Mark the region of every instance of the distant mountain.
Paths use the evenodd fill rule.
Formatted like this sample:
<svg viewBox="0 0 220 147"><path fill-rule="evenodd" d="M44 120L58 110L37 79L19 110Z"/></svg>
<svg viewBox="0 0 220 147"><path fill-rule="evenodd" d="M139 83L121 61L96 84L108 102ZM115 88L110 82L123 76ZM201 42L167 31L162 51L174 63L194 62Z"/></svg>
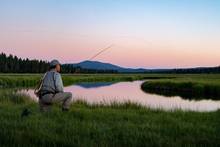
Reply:
<svg viewBox="0 0 220 147"><path fill-rule="evenodd" d="M109 63L105 63L97 61L85 61L78 63L74 64L70 64L74 67L80 67L84 69L102 70L112 70L122 73L141 73L146 72L149 70L141 68L136 69L130 68L126 68L115 65Z"/></svg>
<svg viewBox="0 0 220 147"><path fill-rule="evenodd" d="M69 65L73 67L79 67L83 69L91 70L104 71L108 72L109 71L116 71L119 73L184 73L220 73L220 66L214 67L205 67L187 68L167 69L152 69L136 68L138 69L132 68L127 68L115 65L109 63L105 63L97 61L84 61L79 63L73 64L67 64L65 65Z"/></svg>

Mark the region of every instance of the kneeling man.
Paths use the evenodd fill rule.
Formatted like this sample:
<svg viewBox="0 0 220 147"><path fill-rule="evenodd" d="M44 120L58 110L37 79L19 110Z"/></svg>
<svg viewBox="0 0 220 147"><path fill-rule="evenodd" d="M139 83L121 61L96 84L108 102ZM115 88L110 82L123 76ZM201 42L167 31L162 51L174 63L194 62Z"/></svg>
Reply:
<svg viewBox="0 0 220 147"><path fill-rule="evenodd" d="M40 92L39 100L40 108L43 111L47 111L47 110L49 106L50 105L57 102L62 102L62 110L64 111L68 111L70 107L72 97L72 93L63 91L63 82L60 73L61 69L61 65L59 61L57 60L52 60L50 64L50 67L48 72L47 72L42 80L42 86Z"/></svg>

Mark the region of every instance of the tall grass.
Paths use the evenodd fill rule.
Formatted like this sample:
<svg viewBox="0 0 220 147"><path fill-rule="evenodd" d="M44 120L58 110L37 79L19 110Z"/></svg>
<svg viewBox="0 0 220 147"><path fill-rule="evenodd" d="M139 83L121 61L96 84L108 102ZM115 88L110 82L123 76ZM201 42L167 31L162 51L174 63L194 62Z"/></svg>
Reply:
<svg viewBox="0 0 220 147"><path fill-rule="evenodd" d="M63 76L62 74L63 81L65 86L80 82L95 82L100 81L104 82L121 81L128 81L139 80L148 79L163 78L164 76L157 75L137 74L64 74ZM22 87L34 87L39 81L42 75L38 74L0 74L0 86L1 88Z"/></svg>
<svg viewBox="0 0 220 147"><path fill-rule="evenodd" d="M198 99L205 98L216 99L220 100L220 79L219 75L213 76L214 75L208 76L201 75L201 76L194 77L196 76L191 76L173 79L164 79L149 81L146 82L141 86L144 91L152 93L156 93L164 95L173 96L177 96L179 95L185 98L191 98Z"/></svg>
<svg viewBox="0 0 220 147"><path fill-rule="evenodd" d="M0 92L0 105L5 104L11 104L15 105L24 104L28 104L33 102L31 98L27 95L26 94L17 92L17 90L13 89L1 89Z"/></svg>
<svg viewBox="0 0 220 147"><path fill-rule="evenodd" d="M82 101L78 101L72 104L69 113L62 112L59 105L54 105L49 113L42 113L39 111L38 104L28 100L27 95L18 94L12 90L0 90L0 142L1 146L26 146L30 147L35 146L93 146L176 146L220 146L220 111L204 113L198 112L189 112L177 111L167 112L160 110L153 110L130 103L121 104L113 103L110 105L90 105ZM151 82L165 82L169 81L179 83L185 81L194 83L196 81L200 81L201 84L209 83L210 84L218 84L218 75L216 76L210 75L209 79L203 78L207 75L203 75L199 77L192 75L176 75L177 79L161 80L161 79ZM93 80L94 77L100 80L112 79L112 75L77 75L80 77L69 75L64 75L64 81L68 81L66 84L82 80ZM119 80L129 80L126 78L133 76L131 80L149 77L155 77L155 75L143 75L139 76L131 75L117 75ZM13 82L17 77L20 81L32 79L30 78L37 79L41 76L37 75L23 77L19 75L13 77L9 77L9 81ZM28 108L31 113L29 116L21 117L21 114L24 108ZM190 84L182 84L188 87ZM166 77L170 77L175 75L164 76ZM5 78L7 79L8 74Z"/></svg>
<svg viewBox="0 0 220 147"><path fill-rule="evenodd" d="M44 113L40 113L38 109L38 105L34 103L25 104L21 103L15 106L13 103L2 104L0 110L0 140L1 146L66 146L149 146L220 146L220 133L219 129L220 115L220 111L207 113L189 112L176 111L172 112L164 112L160 110L151 110L131 103L123 104L113 104L109 106L101 105L88 105L87 103L78 101L72 104L70 111L66 113L63 113L58 106L53 106L52 112ZM21 117L21 113L25 107L28 106L31 111L31 115L23 118Z"/></svg>

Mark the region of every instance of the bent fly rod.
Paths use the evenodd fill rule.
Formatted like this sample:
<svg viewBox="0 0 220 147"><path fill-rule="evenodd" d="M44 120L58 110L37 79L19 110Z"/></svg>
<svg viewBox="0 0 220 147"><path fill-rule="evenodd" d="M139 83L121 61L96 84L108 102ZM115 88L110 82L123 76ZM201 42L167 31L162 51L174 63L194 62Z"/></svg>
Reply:
<svg viewBox="0 0 220 147"><path fill-rule="evenodd" d="M112 43L111 45L103 49L102 49L94 55L87 60L90 61L94 59L98 56L105 52L114 46ZM78 67L74 73L79 73L79 70Z"/></svg>
<svg viewBox="0 0 220 147"><path fill-rule="evenodd" d="M90 58L87 60L92 60L101 54L113 47L114 45L113 44L101 50Z"/></svg>

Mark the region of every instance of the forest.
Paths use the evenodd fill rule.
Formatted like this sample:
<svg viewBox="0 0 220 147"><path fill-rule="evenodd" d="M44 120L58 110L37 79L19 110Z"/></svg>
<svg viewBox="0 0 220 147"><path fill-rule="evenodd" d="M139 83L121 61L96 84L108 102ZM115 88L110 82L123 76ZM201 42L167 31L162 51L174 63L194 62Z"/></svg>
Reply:
<svg viewBox="0 0 220 147"><path fill-rule="evenodd" d="M1 53L0 56L0 73L42 73L46 72L49 68L49 62L47 61L35 59L31 60L27 58L23 59L13 55L6 55L5 53ZM191 68L187 68L167 69L161 69L147 70L147 68L145 73L152 73L179 74L200 74L202 73L207 74L220 73L220 66L216 66L218 67L205 67ZM79 66L74 66L71 64L63 64L62 67L62 73L120 73L116 70L106 70L88 69L82 68Z"/></svg>
<svg viewBox="0 0 220 147"><path fill-rule="evenodd" d="M35 59L31 60L27 58L25 59L20 58L16 56L9 54L11 55L6 55L5 53L1 53L0 56L0 73L42 73L46 72L49 68L49 62L47 61L39 60ZM113 70L105 70L87 69L82 69L81 67L77 66L75 66L75 67L70 64L63 64L61 70L62 68L62 73L117 73L117 71Z"/></svg>

